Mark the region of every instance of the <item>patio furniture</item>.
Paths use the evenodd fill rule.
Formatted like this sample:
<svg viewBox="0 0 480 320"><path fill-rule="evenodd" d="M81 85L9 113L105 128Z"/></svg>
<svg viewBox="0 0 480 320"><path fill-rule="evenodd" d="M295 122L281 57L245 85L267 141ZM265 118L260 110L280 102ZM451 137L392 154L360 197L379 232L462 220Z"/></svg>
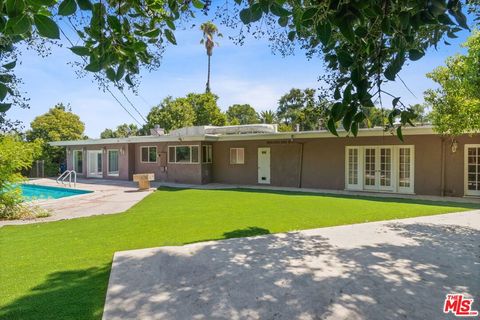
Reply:
<svg viewBox="0 0 480 320"><path fill-rule="evenodd" d="M139 187L139 190L146 190L150 189L150 181L154 181L155 179L154 174L152 173L148 173L144 174L134 174L133 177L133 181L138 183Z"/></svg>

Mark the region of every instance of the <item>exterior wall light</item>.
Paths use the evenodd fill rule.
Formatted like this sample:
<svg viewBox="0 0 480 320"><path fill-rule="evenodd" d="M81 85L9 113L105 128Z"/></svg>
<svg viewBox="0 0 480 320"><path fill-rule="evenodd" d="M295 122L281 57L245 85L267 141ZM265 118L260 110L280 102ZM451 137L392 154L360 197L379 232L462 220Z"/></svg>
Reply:
<svg viewBox="0 0 480 320"><path fill-rule="evenodd" d="M456 140L452 140L451 149L452 153L456 153L456 152L458 148L458 142Z"/></svg>

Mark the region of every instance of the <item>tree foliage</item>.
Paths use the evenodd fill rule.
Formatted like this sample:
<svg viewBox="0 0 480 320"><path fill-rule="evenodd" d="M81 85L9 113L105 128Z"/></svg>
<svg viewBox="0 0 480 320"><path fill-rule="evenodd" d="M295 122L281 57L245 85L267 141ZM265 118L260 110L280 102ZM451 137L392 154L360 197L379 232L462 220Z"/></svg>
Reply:
<svg viewBox="0 0 480 320"><path fill-rule="evenodd" d="M69 108L62 103L58 103L46 113L35 118L30 124L31 129L26 132L27 141L32 141L39 140L43 141L42 153L38 156L47 162L45 170L47 175L56 175L59 169L59 165L65 161L65 150L61 147L52 147L47 143L53 141L80 140L86 138L84 135L85 126L78 115L74 114Z"/></svg>
<svg viewBox="0 0 480 320"><path fill-rule="evenodd" d="M328 125L330 131L336 135L336 124L341 120L344 127L355 135L359 125L365 118L365 110L374 106L375 101L384 93L383 83L396 80L397 76L408 60L413 61L421 59L429 47L436 46L443 40L456 37L456 33L468 28L463 1L456 0L434 0L428 1L406 0L331 0L327 1L265 0L235 0L236 6L232 11L227 0L217 6L229 13L221 18L224 23L237 28L240 20L250 31L254 25L267 29L264 33L252 31L259 36L268 36L275 48L301 46L310 58L319 54L333 77L332 89L335 101L331 108ZM55 40L63 36L70 44L70 50L78 57L77 64L100 79L107 79L119 87L135 85L134 78L142 67L150 69L158 67L166 43L176 44L174 33L178 22L200 10L205 11L209 9L201 0L183 1L148 1L140 3L135 0L120 0L107 2L87 0L4 0L0 9L0 45L2 74L0 78L0 113L6 111L21 95L17 91L14 71L16 60L15 50L21 43L28 47L45 46L45 40ZM414 116L412 110L403 104L399 97L393 97L392 109L388 117L389 123L393 127L394 118L399 117L401 126L410 123ZM473 14L477 13L478 1L470 1ZM75 39L70 39L67 27L75 30Z"/></svg>
<svg viewBox="0 0 480 320"><path fill-rule="evenodd" d="M276 123L277 119L276 117L276 113L272 110L263 110L265 111L261 111L259 115L261 123L270 124Z"/></svg>
<svg viewBox="0 0 480 320"><path fill-rule="evenodd" d="M445 65L438 68L426 75L439 85L439 89L430 89L425 92L425 101L431 106L432 110L430 116L434 126L435 130L444 135L456 136L466 133L480 132L480 32L473 33L463 46L467 48L467 53L463 55L456 55L447 59Z"/></svg>
<svg viewBox="0 0 480 320"><path fill-rule="evenodd" d="M255 109L248 104L234 104L227 109L226 114L228 124L232 125L236 125L255 124L260 122L259 116Z"/></svg>
<svg viewBox="0 0 480 320"><path fill-rule="evenodd" d="M211 57L213 54L213 47L218 46L218 42L215 42L215 37L224 37L219 31L217 26L211 21L206 22L201 24L200 28L203 34L203 36L200 42L202 44L204 44L206 50L208 61L207 79L206 86L206 93L211 93L210 82L210 77Z"/></svg>
<svg viewBox="0 0 480 320"><path fill-rule="evenodd" d="M147 116L148 123L146 128L152 128L157 124L168 132L175 129L194 125L195 119L195 111L190 102L185 97L173 99L172 97L167 97L157 106L153 107Z"/></svg>
<svg viewBox="0 0 480 320"><path fill-rule="evenodd" d="M384 91L383 84L388 81L395 81L407 60L414 61L421 59L429 47L436 46L443 40L456 37L456 33L468 27L464 9L461 0L439 0L427 1L405 0L396 1L390 0L361 0L301 1L289 0L285 1L237 0L240 7L239 18L252 29L255 24L261 27L266 25L270 28L264 33L256 33L270 36L283 51L288 53L287 47L294 43L305 49L309 57L320 55L333 76L332 88L335 102L332 106L327 126L332 133L336 134L336 124L341 121L344 128L357 135L359 124L365 120L367 110L374 107L375 103L385 94L392 96L392 109L388 116L388 125L393 128L396 117L400 120L397 130L401 138L401 126L410 123L415 116L411 109L403 104L399 97Z"/></svg>
<svg viewBox="0 0 480 320"><path fill-rule="evenodd" d="M298 125L301 131L318 130L325 121L328 115L327 113L329 105L324 99L316 96L316 89L307 89L304 90L293 88L279 99L276 116L277 120L285 125L285 129L290 127L291 131L295 130L297 125Z"/></svg>
<svg viewBox="0 0 480 320"><path fill-rule="evenodd" d="M140 131L138 127L134 124L127 124L125 123L118 126L117 126L115 130L110 129L106 129L100 134L100 138L104 139L111 138L121 138L140 135Z"/></svg>
<svg viewBox="0 0 480 320"><path fill-rule="evenodd" d="M79 140L84 138L85 124L81 121L79 116L75 114L66 106L62 103L59 103L44 114L36 117L30 124L31 130L27 131L27 139L31 141L38 139L42 139L47 142L55 141L74 140Z"/></svg>
<svg viewBox="0 0 480 320"><path fill-rule="evenodd" d="M203 125L210 125L221 126L226 124L226 118L225 114L221 111L217 103L218 99L217 95L210 93L199 94L191 93L186 96L187 100L191 105L195 112L195 118L194 125L200 126Z"/></svg>
<svg viewBox="0 0 480 320"><path fill-rule="evenodd" d="M41 147L41 141L39 140L30 143L20 140L18 136L10 135L0 135L0 210L0 219L8 219L15 218L20 210L22 210L21 204L22 200L20 191L14 186L23 181L22 171L30 168L36 156L40 153Z"/></svg>

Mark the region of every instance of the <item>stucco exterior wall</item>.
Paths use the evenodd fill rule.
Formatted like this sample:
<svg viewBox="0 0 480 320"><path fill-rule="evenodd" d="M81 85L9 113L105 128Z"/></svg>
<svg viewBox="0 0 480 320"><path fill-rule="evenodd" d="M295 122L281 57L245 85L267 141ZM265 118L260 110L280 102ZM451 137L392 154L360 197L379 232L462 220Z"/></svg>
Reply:
<svg viewBox="0 0 480 320"><path fill-rule="evenodd" d="M130 149L128 144L104 144L100 145L93 145L73 147L67 147L67 170L73 170L73 158L74 150L83 150L83 173L77 173L77 177L87 177L87 154L88 150L102 150L102 178L106 179L121 180L127 180L130 178L129 171L130 173L129 159ZM119 172L118 176L108 174L108 170L107 166L108 162L107 157L107 150L111 150L119 150Z"/></svg>
<svg viewBox="0 0 480 320"><path fill-rule="evenodd" d="M415 145L414 193L424 195L442 195L442 142L445 146L445 178L444 185L445 195L452 196L464 196L464 144L480 144L480 136L464 136L457 138L458 148L454 154L451 150L451 141L447 139L444 143L440 135L428 135L406 136L403 143L396 137L385 134L385 136L375 137L303 139L291 141L231 141L215 142L213 150L213 182L254 185L258 184L257 177L258 156L257 151L259 147L271 147L271 185L278 186L286 186L341 190L345 189L345 146L408 145ZM229 148L245 148L245 165L230 165L229 160ZM300 181L300 155L303 144L303 164Z"/></svg>
<svg viewBox="0 0 480 320"><path fill-rule="evenodd" d="M221 183L254 185L258 184L258 147L270 147L270 154L271 186L299 187L341 190L345 189L345 146L401 145L402 143L397 137L387 134L376 137L296 139L292 141L288 140L260 140L200 142L174 142L98 145L91 145L83 147L67 147L67 169L73 169L73 150L84 150L83 173L78 177L85 177L87 172L87 150L103 150L103 179L114 179L131 180L134 173L154 173L157 181L163 181L181 183L203 184L212 182ZM456 152L452 152L451 139L443 139L438 135L429 135L407 135L403 144L415 146L414 163L414 193L424 195L442 195L442 164L443 154L445 163L444 170L443 193L447 196L464 196L464 144L480 144L480 135L470 136L463 136L456 138L458 145ZM193 164L168 163L168 145L199 145L199 163ZM123 150L119 155L119 176L109 176L107 172L107 149ZM158 155L156 163L141 163L141 146L156 146ZM230 164L230 148L245 148L245 164ZM202 145L213 145L213 164L202 163Z"/></svg>
<svg viewBox="0 0 480 320"><path fill-rule="evenodd" d="M169 163L168 160L168 146L189 145L196 145L200 147L200 142L164 142L162 143L151 143L147 144L141 143L135 144L134 152L135 156L135 173L154 173L157 181L181 183L185 183L202 184L202 163ZM156 163L143 163L141 160L141 146L156 146L158 155ZM161 157L165 157L163 161Z"/></svg>

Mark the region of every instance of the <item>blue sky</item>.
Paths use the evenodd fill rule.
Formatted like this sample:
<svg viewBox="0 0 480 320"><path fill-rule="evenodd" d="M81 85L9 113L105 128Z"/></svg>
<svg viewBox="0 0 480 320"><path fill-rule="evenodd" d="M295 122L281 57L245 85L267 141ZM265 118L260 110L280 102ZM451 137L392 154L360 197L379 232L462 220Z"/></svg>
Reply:
<svg viewBox="0 0 480 320"><path fill-rule="evenodd" d="M243 46L238 46L228 39L228 34L237 34L235 31L219 25L220 30L225 36L219 40L220 46L214 49L212 60L211 88L219 97L219 105L224 110L234 103L249 103L258 111L276 108L277 102L281 95L293 88L319 88L318 77L324 72L320 58L308 61L303 52L299 50L292 56L273 55L269 46L268 40L248 38ZM91 76L77 78L74 67L67 63L78 58L65 47L54 47L51 55L45 58L39 57L35 51L25 51L20 58L21 64L17 66L17 73L24 81L22 88L30 99L30 110L13 109L7 113L10 118L23 121L26 130L35 116L42 114L58 102L70 103L72 109L86 125L86 134L94 139L106 128L113 128L120 124L134 122L109 94L100 91ZM143 71L138 94L128 93L130 99L145 117L153 105L157 104L168 95L176 97L192 92L203 92L205 88L207 61L204 47L199 44L201 33L198 29L199 22L194 29L176 30L177 46L168 46L159 69L153 72ZM438 66L442 65L447 56L463 51L459 46L468 36L468 32L463 32L458 39L454 39L451 46L440 45L437 51L430 49L424 58L405 67L400 75L415 95L408 92L400 82L389 84L388 89L407 103L421 103L423 99L423 92L435 85L424 75ZM200 23L209 19L202 16L197 19Z"/></svg>

